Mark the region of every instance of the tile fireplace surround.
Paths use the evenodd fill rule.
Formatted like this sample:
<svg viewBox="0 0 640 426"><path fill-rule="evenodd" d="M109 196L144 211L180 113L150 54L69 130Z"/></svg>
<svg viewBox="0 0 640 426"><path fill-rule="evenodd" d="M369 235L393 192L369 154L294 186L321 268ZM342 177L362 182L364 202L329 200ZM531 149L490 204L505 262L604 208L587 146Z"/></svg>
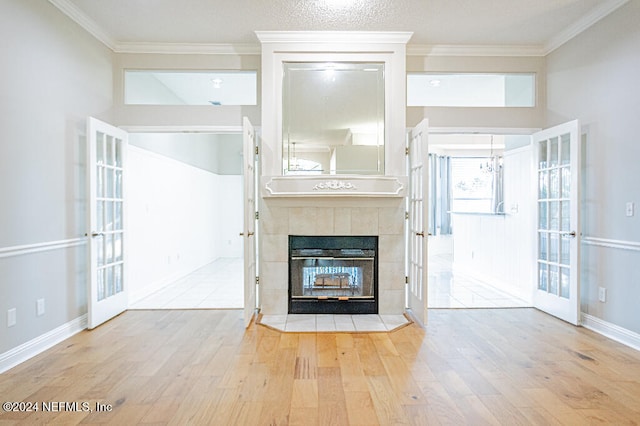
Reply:
<svg viewBox="0 0 640 426"><path fill-rule="evenodd" d="M377 235L379 247L379 301L378 310L380 315L394 315L403 314L405 305L405 274L404 270L405 242L404 236L405 216L404 197L321 197L317 198L299 197L284 197L282 198L262 198L260 202L260 248L260 296L261 314L266 315L284 315L288 313L288 235L326 235L359 236Z"/></svg>

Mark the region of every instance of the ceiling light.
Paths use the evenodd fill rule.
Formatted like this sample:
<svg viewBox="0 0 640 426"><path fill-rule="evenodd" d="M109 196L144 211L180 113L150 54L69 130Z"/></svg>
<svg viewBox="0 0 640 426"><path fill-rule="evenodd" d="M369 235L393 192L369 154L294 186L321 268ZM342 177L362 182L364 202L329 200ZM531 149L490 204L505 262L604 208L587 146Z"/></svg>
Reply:
<svg viewBox="0 0 640 426"><path fill-rule="evenodd" d="M353 0L321 0L321 3L324 3L327 7L332 8L339 9L349 7L353 2Z"/></svg>
<svg viewBox="0 0 640 426"><path fill-rule="evenodd" d="M432 87L440 87L441 84L441 80L435 79L429 81L429 85Z"/></svg>
<svg viewBox="0 0 640 426"><path fill-rule="evenodd" d="M223 81L223 80L219 78L216 78L211 80L212 84L213 82L213 87L217 89L221 88Z"/></svg>

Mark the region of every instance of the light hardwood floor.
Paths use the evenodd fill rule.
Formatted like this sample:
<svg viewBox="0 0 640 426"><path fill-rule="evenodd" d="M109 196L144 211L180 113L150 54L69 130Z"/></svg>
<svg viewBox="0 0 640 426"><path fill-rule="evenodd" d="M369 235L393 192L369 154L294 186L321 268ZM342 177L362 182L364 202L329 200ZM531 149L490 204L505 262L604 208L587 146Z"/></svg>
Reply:
<svg viewBox="0 0 640 426"><path fill-rule="evenodd" d="M582 328L573 327L533 309L485 309L477 310L431 310L426 330L413 324L391 333L283 333L254 324L245 332L240 310L128 311L95 330L83 332L0 376L1 401L78 403L87 402L93 412L36 412L0 412L0 424L88 424L319 425L466 424L541 425L636 424L640 419L640 353ZM95 402L113 405L112 411L95 412Z"/></svg>

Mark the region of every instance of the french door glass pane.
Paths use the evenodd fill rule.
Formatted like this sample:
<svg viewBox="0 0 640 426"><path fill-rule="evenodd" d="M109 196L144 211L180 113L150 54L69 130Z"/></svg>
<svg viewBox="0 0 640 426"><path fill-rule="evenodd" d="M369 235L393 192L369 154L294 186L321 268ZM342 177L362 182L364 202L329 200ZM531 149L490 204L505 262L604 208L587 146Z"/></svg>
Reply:
<svg viewBox="0 0 640 426"><path fill-rule="evenodd" d="M566 236L562 236L561 239L560 262L563 265L569 265L570 261L570 237Z"/></svg>
<svg viewBox="0 0 640 426"><path fill-rule="evenodd" d="M111 169L107 169L105 170L106 176L106 188L105 197L109 198L113 198L114 196L114 171Z"/></svg>
<svg viewBox="0 0 640 426"><path fill-rule="evenodd" d="M115 214L114 212L115 220L115 225L114 229L117 230L121 230L123 226L122 218L123 212L122 207L122 203L122 201L115 202Z"/></svg>
<svg viewBox="0 0 640 426"><path fill-rule="evenodd" d="M101 268L97 270L97 297L98 301L102 300L105 298L105 294L104 269Z"/></svg>
<svg viewBox="0 0 640 426"><path fill-rule="evenodd" d="M547 141L541 141L539 144L539 169L543 169L546 168L548 163L547 158Z"/></svg>
<svg viewBox="0 0 640 426"><path fill-rule="evenodd" d="M559 179L559 170L557 169L553 169L550 171L549 184L549 198L559 198L559 188L560 184Z"/></svg>
<svg viewBox="0 0 640 426"><path fill-rule="evenodd" d="M551 201L549 204L549 229L556 230L560 229L559 228L559 202L557 201Z"/></svg>
<svg viewBox="0 0 640 426"><path fill-rule="evenodd" d="M558 156L559 152L558 148L558 139L559 138L555 137L549 140L549 167L556 167L558 164Z"/></svg>
<svg viewBox="0 0 640 426"><path fill-rule="evenodd" d="M105 204L105 221L104 230L109 231L113 230L113 202L104 202Z"/></svg>
<svg viewBox="0 0 640 426"><path fill-rule="evenodd" d="M113 244L113 234L106 234L105 237L105 264L109 264L113 263L113 253L114 249Z"/></svg>
<svg viewBox="0 0 640 426"><path fill-rule="evenodd" d="M118 167L122 167L122 142L120 139L116 139L115 150L115 166Z"/></svg>
<svg viewBox="0 0 640 426"><path fill-rule="evenodd" d="M570 212L569 208L570 206L570 202L568 201L562 201L561 204L561 230L563 231L567 231L568 233L570 226Z"/></svg>
<svg viewBox="0 0 640 426"><path fill-rule="evenodd" d="M570 297L570 270L567 268L560 268L561 273L560 284L560 297L566 298L569 299Z"/></svg>
<svg viewBox="0 0 640 426"><path fill-rule="evenodd" d="M116 170L115 173L115 198L119 199L122 198L122 170Z"/></svg>
<svg viewBox="0 0 640 426"><path fill-rule="evenodd" d="M104 197L104 168L100 166L99 165L96 169L96 195L99 199L100 198Z"/></svg>
<svg viewBox="0 0 640 426"><path fill-rule="evenodd" d="M115 163L115 152L114 141L112 136L107 136L106 142L106 164L111 166L116 164Z"/></svg>
<svg viewBox="0 0 640 426"><path fill-rule="evenodd" d="M548 202L544 201L540 201L539 204L539 229L548 229Z"/></svg>
<svg viewBox="0 0 640 426"><path fill-rule="evenodd" d="M558 270L558 266L550 265L549 265L549 293L556 295L558 295L559 281Z"/></svg>
<svg viewBox="0 0 640 426"><path fill-rule="evenodd" d="M114 261L117 262L122 261L122 255L123 257L122 248L122 234L123 233L119 232L113 235L114 239Z"/></svg>
<svg viewBox="0 0 640 426"><path fill-rule="evenodd" d="M543 263L539 263L539 272L538 277L539 275L538 284L538 289L543 291L547 291L548 287L548 274L547 265Z"/></svg>
<svg viewBox="0 0 640 426"><path fill-rule="evenodd" d="M106 274L105 282L106 290L106 297L109 297L114 295L114 281L113 266L109 266L105 268Z"/></svg>
<svg viewBox="0 0 640 426"><path fill-rule="evenodd" d="M544 232L540 232L539 235L539 259L542 260L548 260L548 233Z"/></svg>
<svg viewBox="0 0 640 426"><path fill-rule="evenodd" d="M547 171L541 171L539 174L539 199L545 199L548 197L549 187L549 172Z"/></svg>
<svg viewBox="0 0 640 426"><path fill-rule="evenodd" d="M561 164L564 165L568 165L570 161L570 134L564 134L560 137L561 143Z"/></svg>
<svg viewBox="0 0 640 426"><path fill-rule="evenodd" d="M97 254L96 253L97 261L97 266L99 267L105 265L104 237L105 236L101 235L95 238L97 238L96 244Z"/></svg>
<svg viewBox="0 0 640 426"><path fill-rule="evenodd" d="M105 154L104 155L105 145L104 139L105 135L102 133L98 132L96 135L96 157L97 165L99 166L104 164Z"/></svg>
<svg viewBox="0 0 640 426"><path fill-rule="evenodd" d="M123 291L123 264L119 264L115 266L115 282L114 284L116 293L119 293Z"/></svg>
<svg viewBox="0 0 640 426"><path fill-rule="evenodd" d="M553 234L549 234L549 261L552 262L558 262L559 257L559 241L558 234L556 233L551 233Z"/></svg>
<svg viewBox="0 0 640 426"><path fill-rule="evenodd" d="M99 201L97 202L96 203L96 229L99 233L100 232L104 230L104 202L100 201Z"/></svg>
<svg viewBox="0 0 640 426"><path fill-rule="evenodd" d="M564 167L559 170L561 170L561 198L570 198L571 177L571 173L570 168Z"/></svg>

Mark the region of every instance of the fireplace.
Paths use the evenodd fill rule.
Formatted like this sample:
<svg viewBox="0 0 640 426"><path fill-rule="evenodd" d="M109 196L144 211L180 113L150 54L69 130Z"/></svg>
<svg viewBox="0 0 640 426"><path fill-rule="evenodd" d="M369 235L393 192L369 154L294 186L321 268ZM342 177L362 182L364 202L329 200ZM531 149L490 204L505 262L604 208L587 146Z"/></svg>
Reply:
<svg viewBox="0 0 640 426"><path fill-rule="evenodd" d="M293 236L289 235L289 300L288 313L293 314L378 314L378 236Z"/></svg>

